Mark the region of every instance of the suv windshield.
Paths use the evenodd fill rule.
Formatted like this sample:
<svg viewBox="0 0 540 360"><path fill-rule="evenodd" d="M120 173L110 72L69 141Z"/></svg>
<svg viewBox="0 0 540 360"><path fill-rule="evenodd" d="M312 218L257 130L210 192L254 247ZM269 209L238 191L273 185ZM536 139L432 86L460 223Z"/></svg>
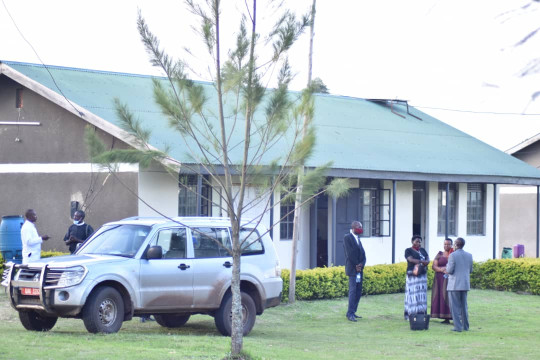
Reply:
<svg viewBox="0 0 540 360"><path fill-rule="evenodd" d="M129 257L133 257L137 252L143 243L151 229L151 226L135 225L104 225L93 238L76 252L78 255L87 254L96 254L111 255Z"/></svg>

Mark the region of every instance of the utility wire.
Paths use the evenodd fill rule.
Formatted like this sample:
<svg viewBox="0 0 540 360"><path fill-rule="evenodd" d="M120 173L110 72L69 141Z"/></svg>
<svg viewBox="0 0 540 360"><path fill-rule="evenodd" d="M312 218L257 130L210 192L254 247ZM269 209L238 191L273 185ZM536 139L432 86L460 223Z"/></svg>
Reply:
<svg viewBox="0 0 540 360"><path fill-rule="evenodd" d="M42 60L41 58L35 49L32 45L25 37L22 32L19 28L11 14L8 9L4 1L5 0L2 0L2 3L13 24L23 39L30 47L41 63L47 71L51 78L54 84L60 93L64 98L74 109L79 115L79 116L84 117L84 113L82 112L74 106L72 102L67 98L58 85L54 77Z"/></svg>

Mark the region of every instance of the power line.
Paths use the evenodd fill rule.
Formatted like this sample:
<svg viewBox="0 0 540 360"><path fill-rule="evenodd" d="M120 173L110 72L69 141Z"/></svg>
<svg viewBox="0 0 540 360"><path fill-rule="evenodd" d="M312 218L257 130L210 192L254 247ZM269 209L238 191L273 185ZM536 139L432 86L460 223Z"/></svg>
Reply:
<svg viewBox="0 0 540 360"><path fill-rule="evenodd" d="M58 85L55 79L52 74L44 63L39 55L35 49L32 45L25 37L22 32L19 28L11 14L8 9L4 1L5 0L2 0L2 3L13 24L23 39L30 47L41 63L47 71L51 78L54 84L60 93L64 98L74 109L79 115L79 116L84 117L84 113L82 112L74 106L72 102L67 98Z"/></svg>

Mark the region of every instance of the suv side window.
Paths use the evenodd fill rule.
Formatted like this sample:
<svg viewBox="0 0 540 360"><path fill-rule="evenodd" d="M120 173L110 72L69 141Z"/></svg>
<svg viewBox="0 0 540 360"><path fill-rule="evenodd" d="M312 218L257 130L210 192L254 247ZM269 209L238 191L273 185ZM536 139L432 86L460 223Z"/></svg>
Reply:
<svg viewBox="0 0 540 360"><path fill-rule="evenodd" d="M226 257L231 255L222 247L231 247L231 242L229 232L227 228L218 228L199 227L191 229L194 252L194 258L203 258Z"/></svg>
<svg viewBox="0 0 540 360"><path fill-rule="evenodd" d="M186 247L187 233L185 228L175 228L171 229L166 229L159 231L157 238L156 245L161 246L163 251L163 258L168 259L173 259L186 258Z"/></svg>
<svg viewBox="0 0 540 360"><path fill-rule="evenodd" d="M261 240L260 236L257 230L253 229L245 228L240 229L239 239L242 246L242 255L263 254L264 250Z"/></svg>

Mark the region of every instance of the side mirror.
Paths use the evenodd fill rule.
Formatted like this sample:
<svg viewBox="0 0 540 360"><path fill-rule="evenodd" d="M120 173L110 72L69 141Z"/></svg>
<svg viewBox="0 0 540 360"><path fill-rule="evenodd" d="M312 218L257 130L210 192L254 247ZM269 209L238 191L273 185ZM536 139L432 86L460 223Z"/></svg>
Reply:
<svg viewBox="0 0 540 360"><path fill-rule="evenodd" d="M163 251L161 246L151 246L147 251L146 257L148 260L155 259L162 259L163 255Z"/></svg>

